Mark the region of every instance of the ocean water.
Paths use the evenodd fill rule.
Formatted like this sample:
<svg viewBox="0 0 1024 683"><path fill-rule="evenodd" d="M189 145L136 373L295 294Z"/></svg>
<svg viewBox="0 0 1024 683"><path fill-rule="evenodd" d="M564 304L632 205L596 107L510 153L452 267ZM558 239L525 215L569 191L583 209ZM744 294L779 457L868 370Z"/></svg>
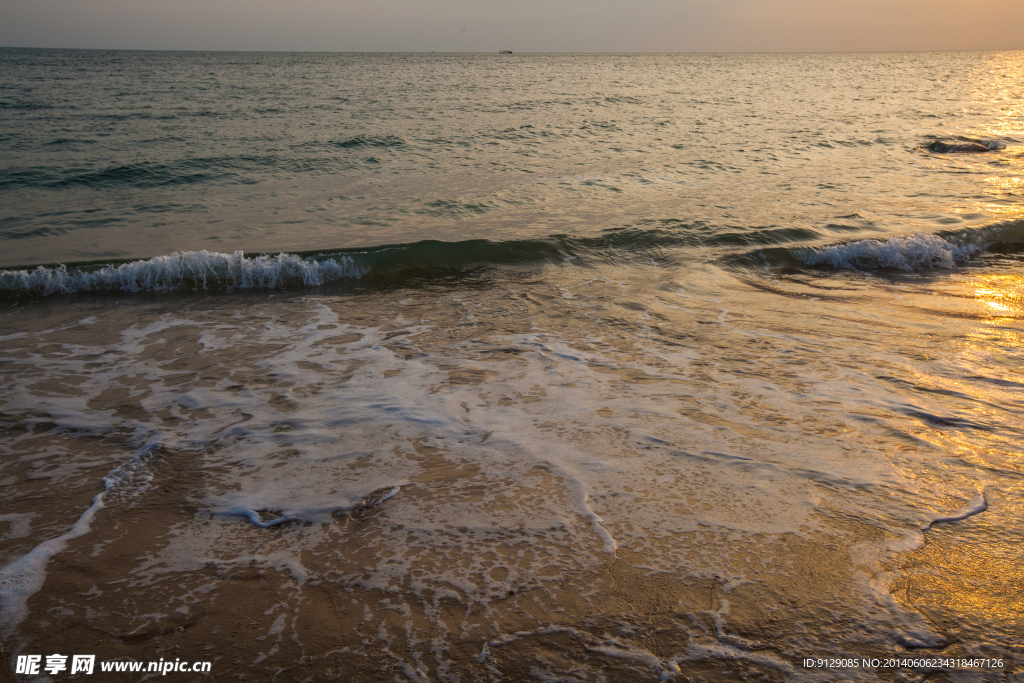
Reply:
<svg viewBox="0 0 1024 683"><path fill-rule="evenodd" d="M1024 668L1024 54L585 55L171 53L0 49L0 647L10 668L19 654L95 654L99 660L209 660L217 680L707 680L1018 680ZM807 658L845 661L841 668L807 667Z"/></svg>

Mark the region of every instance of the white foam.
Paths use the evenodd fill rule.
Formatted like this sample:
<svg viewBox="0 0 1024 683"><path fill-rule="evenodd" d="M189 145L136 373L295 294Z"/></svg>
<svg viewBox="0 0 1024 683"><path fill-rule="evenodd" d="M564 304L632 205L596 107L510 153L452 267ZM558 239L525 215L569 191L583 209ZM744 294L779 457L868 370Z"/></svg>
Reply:
<svg viewBox="0 0 1024 683"><path fill-rule="evenodd" d="M341 255L321 261L285 253L247 257L240 250L230 254L203 250L180 252L93 270L69 269L63 264L53 267L39 266L33 270L0 270L0 293L10 296L105 291L144 292L161 292L220 289L237 290L278 288L292 282L315 286L342 279L360 278L367 270L358 266L350 256Z"/></svg>
<svg viewBox="0 0 1024 683"><path fill-rule="evenodd" d="M557 334L527 333L437 346L430 328L393 319L373 328L346 323L347 303L305 298L280 308L190 319L171 313L133 323L111 346L64 345L60 356L34 354L10 360L29 369L12 379L35 415L54 415L59 428L92 433L128 430L135 444L147 429L165 428L164 446L187 453L209 476L208 484L189 495L201 513L169 531L162 546L129 576L130 587L146 586L207 564L284 567L298 583L319 578L317 563L302 564L303 553L316 553L324 539L351 528L334 512L350 510L370 494L387 504L373 514L381 549L367 548L364 568L342 580L387 590L398 580L466 604L484 605L513 589L544 585L533 569L509 561L500 580L489 574L502 561L483 558L495 544L538 553L534 563L574 571L624 547L651 569L705 575L714 553L659 540L704 528L744 544L754 534L795 533L822 528L817 502L834 490L878 491L878 484L900 484L900 470L858 438L845 439L837 452L835 437L807 430L799 441L778 438L787 428L758 423L739 409L753 403L766 414L808 415L806 405L842 404L845 412L875 405L858 370L832 367L826 383L814 366L792 366L793 388L775 379L710 370L703 380L689 369L706 352L697 347L654 347L639 354L622 354L596 330L584 340L560 339ZM919 531L920 508L886 496L849 496L852 510ZM195 341L202 365L229 370L201 383L176 379L182 371L158 343L166 337L169 345ZM140 408L131 419L88 407L92 399L109 386L125 386L128 377ZM422 475L432 465L413 446L433 446L447 464L462 470L440 490L399 492L398 486L432 486ZM44 398L23 390L41 374L83 376L79 395ZM35 575L41 577L46 561L87 528L103 497L99 497L70 533L36 553ZM758 655L715 622L719 641L702 656ZM424 550L452 552L452 564L421 577ZM798 334L758 330L750 335L783 346L806 343ZM479 384L452 381L456 372L486 369L487 380ZM645 660L644 652L602 643L607 655ZM513 505L499 495L505 480L525 492ZM11 392L0 404L17 415L26 409ZM498 361L484 353L490 347L517 350ZM724 559L726 580L742 579ZM714 504L699 510L688 496ZM907 638L927 641L912 628ZM451 504L434 502L451 493ZM741 324L730 316L726 328Z"/></svg>
<svg viewBox="0 0 1024 683"><path fill-rule="evenodd" d="M93 498L90 506L66 532L59 536L43 542L21 557L0 569L0 633L7 634L13 631L27 615L27 601L42 588L46 574L46 566L51 558L64 550L69 542L88 533L95 515L104 507L104 498L114 488L126 482L137 480L137 467L159 442L153 439L141 451L103 478L104 489Z"/></svg>
<svg viewBox="0 0 1024 683"><path fill-rule="evenodd" d="M971 500L968 504L952 514L934 519L922 528L926 531L937 524L960 521L985 511L988 509L988 501L983 491Z"/></svg>
<svg viewBox="0 0 1024 683"><path fill-rule="evenodd" d="M717 642L719 643L691 643L687 645L687 656L674 660L677 667L680 662L697 661L708 659L732 660L744 661L770 668L792 676L796 674L796 669L788 662L776 656L770 651L753 651L727 643Z"/></svg>
<svg viewBox="0 0 1024 683"><path fill-rule="evenodd" d="M402 489L401 485L386 486L353 500L351 494L334 492L327 495L310 490L308 480L300 480L297 487L283 485L270 492L263 493L258 499L265 507L253 510L253 497L248 495L225 494L209 498L207 502L213 505L216 514L245 517L257 527L268 528L294 521L321 523L328 523L334 514L350 512L361 507L374 507L394 497ZM382 490L387 493L372 495ZM310 497L315 498L311 504Z"/></svg>
<svg viewBox="0 0 1024 683"><path fill-rule="evenodd" d="M25 537L29 535L31 526L30 520L37 515L37 513L29 512L27 513L20 513L0 514L0 523L7 523L11 526L5 536L12 539Z"/></svg>
<svg viewBox="0 0 1024 683"><path fill-rule="evenodd" d="M909 272L929 268L951 268L967 260L982 248L972 243L958 245L950 242L935 234L916 234L908 236L895 237L884 240L869 239L838 245L796 250L793 254L806 265L828 265L834 268L873 270L887 268Z"/></svg>

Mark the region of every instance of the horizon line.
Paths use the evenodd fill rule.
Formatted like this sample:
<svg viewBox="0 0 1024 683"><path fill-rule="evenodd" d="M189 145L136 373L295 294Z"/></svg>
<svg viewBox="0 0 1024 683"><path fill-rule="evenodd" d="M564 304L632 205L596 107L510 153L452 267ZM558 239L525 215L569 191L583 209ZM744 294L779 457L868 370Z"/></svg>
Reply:
<svg viewBox="0 0 1024 683"><path fill-rule="evenodd" d="M1023 48L922 49L846 50L750 50L636 51L511 51L501 56L532 55L759 55L776 54L780 55L845 54L893 54L969 53L1004 52L1024 52ZM80 47L0 45L0 50L54 50L77 51L134 52L242 53L257 54L269 53L290 54L397 54L420 55L424 54L461 55L499 55L504 48L491 51L469 50L322 50L276 49L174 48Z"/></svg>

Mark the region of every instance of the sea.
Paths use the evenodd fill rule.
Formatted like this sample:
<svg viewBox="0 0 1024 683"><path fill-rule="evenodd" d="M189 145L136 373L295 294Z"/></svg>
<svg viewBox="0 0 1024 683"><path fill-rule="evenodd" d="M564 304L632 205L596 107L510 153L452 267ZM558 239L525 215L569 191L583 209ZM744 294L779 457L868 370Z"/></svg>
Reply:
<svg viewBox="0 0 1024 683"><path fill-rule="evenodd" d="M1024 52L830 54L461 54L153 52L0 48L0 680L88 680L69 658L92 655L96 668L174 663L173 680L266 681L1024 681ZM160 675L121 668L104 680L149 680Z"/></svg>

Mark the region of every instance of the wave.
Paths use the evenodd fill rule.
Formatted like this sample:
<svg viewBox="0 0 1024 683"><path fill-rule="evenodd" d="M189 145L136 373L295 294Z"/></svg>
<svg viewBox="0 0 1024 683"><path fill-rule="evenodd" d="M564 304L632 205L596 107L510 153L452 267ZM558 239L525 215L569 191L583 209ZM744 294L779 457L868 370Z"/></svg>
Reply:
<svg viewBox="0 0 1024 683"><path fill-rule="evenodd" d="M101 189L139 188L144 189L208 183L227 183L250 184L257 182L256 175L273 172L316 173L338 168L355 168L352 162L314 156L302 157L284 157L271 155L234 155L214 157L197 157L160 162L146 161L94 169L47 166L0 169L0 190L22 187L61 190L78 188ZM92 144L89 140L60 139L48 144Z"/></svg>
<svg viewBox="0 0 1024 683"><path fill-rule="evenodd" d="M493 241L484 239L449 242L430 240L360 249L252 255L199 251L190 251L125 262L44 265L0 271L0 299L91 292L174 292L251 290L320 286L341 281L359 281L361 285L380 287L410 285L417 281L464 276L493 269L572 263L579 266L638 264L668 266L697 254L714 257L714 251L733 251L717 260L742 268L888 270L907 272L958 266L981 252L1024 253L1024 220L967 230L867 239L822 246L773 246L736 255L735 249L822 239L821 233L807 229L762 228L743 232L700 224L677 224L672 228L616 228L588 237L557 235L535 239Z"/></svg>
<svg viewBox="0 0 1024 683"><path fill-rule="evenodd" d="M187 160L170 164L146 162L113 166L97 170L72 169L67 171L46 167L11 170L0 172L0 189L10 187L30 187L52 189L62 189L74 187L86 187L99 188L126 187L148 188L200 183L237 177L236 172L209 160Z"/></svg>
<svg viewBox="0 0 1024 683"><path fill-rule="evenodd" d="M66 145L75 144L95 144L97 141L93 139L81 138L65 138L61 137L45 143L48 146Z"/></svg>
<svg viewBox="0 0 1024 683"><path fill-rule="evenodd" d="M575 237L560 235L537 239L494 241L484 239L449 242L433 240L360 249L254 255L248 258L241 250L230 254L205 251L190 251L126 262L43 265L22 269L0 270L0 299L86 292L170 292L272 289L301 286L317 286L345 280L361 280L365 285L384 286L407 283L415 279L461 276L484 269L562 263L572 261L613 263L639 260L661 262L671 258L666 250L693 240L661 230L610 230L596 237Z"/></svg>
<svg viewBox="0 0 1024 683"><path fill-rule="evenodd" d="M264 255L248 258L240 251L228 254L202 250L179 253L126 263L96 267L82 266L70 269L62 264L53 267L39 266L31 270L0 270L0 296L12 297L91 292L161 292L219 290L275 289L292 285L316 286L341 279L361 277L365 272L351 258L341 255L323 260L305 258L292 254Z"/></svg>
<svg viewBox="0 0 1024 683"><path fill-rule="evenodd" d="M980 244L956 244L935 234L917 234L908 236L890 238L885 240L869 239L844 244L796 250L795 257L807 266L827 265L837 269L892 269L906 272L939 267L949 268L966 261L981 249Z"/></svg>
<svg viewBox="0 0 1024 683"><path fill-rule="evenodd" d="M54 107L48 104L38 102L26 101L14 101L0 100L0 110L6 109L21 110L40 110L53 109Z"/></svg>
<svg viewBox="0 0 1024 683"><path fill-rule="evenodd" d="M405 142L402 138L392 135L368 135L358 135L344 140L332 141L326 144L340 148L369 147L393 147L405 145Z"/></svg>
<svg viewBox="0 0 1024 683"><path fill-rule="evenodd" d="M771 269L788 270L810 267L843 270L916 272L940 268L953 268L984 252L997 253L1018 253L1024 251L1024 220L993 224L985 227L935 233L921 233L878 239L873 238L821 246L765 249L730 259L738 266L766 266Z"/></svg>

